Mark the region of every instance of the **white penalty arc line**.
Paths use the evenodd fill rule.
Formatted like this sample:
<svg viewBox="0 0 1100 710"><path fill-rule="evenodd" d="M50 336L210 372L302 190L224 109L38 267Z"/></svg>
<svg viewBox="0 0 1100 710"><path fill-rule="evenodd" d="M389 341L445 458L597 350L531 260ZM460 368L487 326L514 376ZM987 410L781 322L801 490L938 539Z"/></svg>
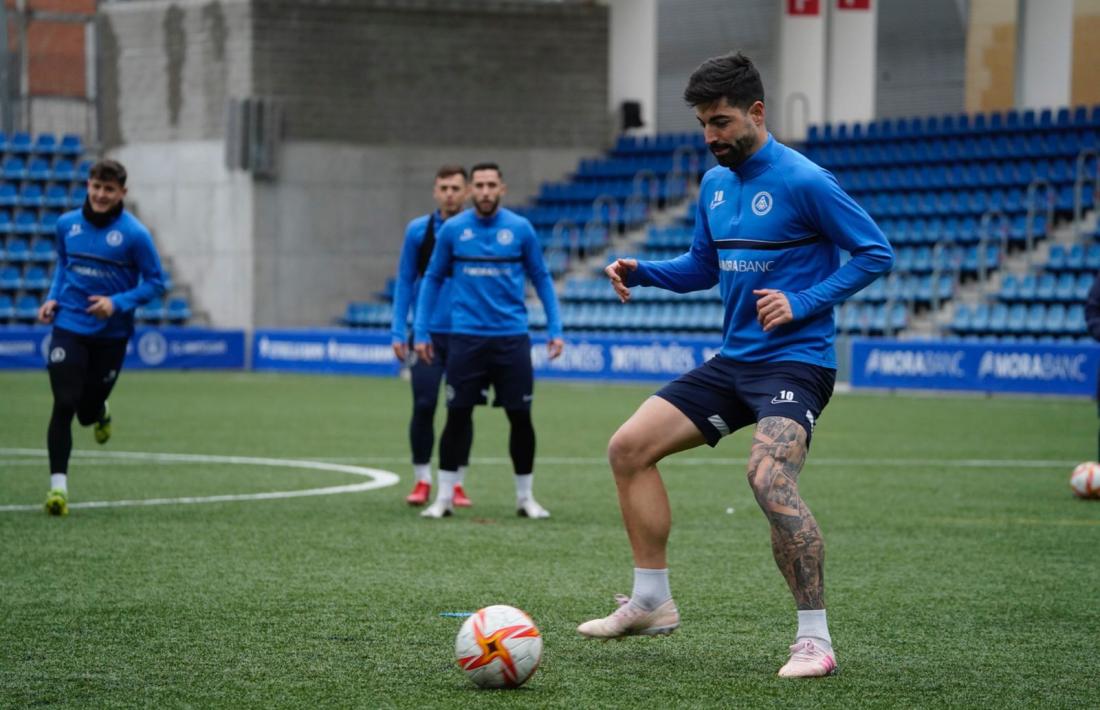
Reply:
<svg viewBox="0 0 1100 710"><path fill-rule="evenodd" d="M289 491L276 491L248 494L232 494L208 496L79 502L70 504L69 508L98 508L207 503L282 499L361 492L396 485L400 479L394 472L354 465L319 461L254 457L122 451L118 452L87 452L74 452L74 457L79 457L150 461L160 463L212 463L290 468L344 473L371 479L362 483ZM38 449L0 448L0 455L43 456L48 452ZM42 510L42 505L0 505L0 512Z"/></svg>

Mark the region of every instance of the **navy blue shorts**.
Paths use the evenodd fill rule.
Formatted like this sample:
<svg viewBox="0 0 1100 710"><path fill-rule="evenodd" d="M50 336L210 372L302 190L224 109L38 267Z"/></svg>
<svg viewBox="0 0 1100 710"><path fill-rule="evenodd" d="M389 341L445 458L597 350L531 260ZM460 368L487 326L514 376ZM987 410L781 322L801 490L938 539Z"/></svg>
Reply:
<svg viewBox="0 0 1100 710"><path fill-rule="evenodd" d="M480 336L452 333L450 337L449 350L446 370L448 407L463 408L485 403L485 392L491 384L495 395L494 405L510 410L529 409L532 401L534 380L529 335L501 336Z"/></svg>
<svg viewBox="0 0 1100 710"><path fill-rule="evenodd" d="M682 411L696 426L704 436L708 445L715 446L721 437L768 417L783 417L799 423L806 430L808 446L816 422L830 399L835 382L836 370L798 362L743 363L717 356L668 384L655 394Z"/></svg>

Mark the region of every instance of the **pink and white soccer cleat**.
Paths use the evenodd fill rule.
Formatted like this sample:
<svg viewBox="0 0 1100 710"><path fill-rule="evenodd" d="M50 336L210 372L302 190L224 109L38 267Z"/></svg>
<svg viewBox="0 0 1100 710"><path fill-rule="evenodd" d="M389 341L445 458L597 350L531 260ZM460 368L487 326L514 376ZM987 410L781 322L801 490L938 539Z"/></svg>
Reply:
<svg viewBox="0 0 1100 710"><path fill-rule="evenodd" d="M812 639L806 638L797 641L790 648L791 655L789 660L778 672L779 677L793 678L820 677L835 674L838 669L834 654L817 647Z"/></svg>
<svg viewBox="0 0 1100 710"><path fill-rule="evenodd" d="M679 626L680 620L678 611L673 600L669 599L650 612L629 604L630 599L624 595L615 595L619 608L607 617L587 621L578 626L577 630L583 637L605 639L619 638L632 635L644 635L649 636L670 634Z"/></svg>

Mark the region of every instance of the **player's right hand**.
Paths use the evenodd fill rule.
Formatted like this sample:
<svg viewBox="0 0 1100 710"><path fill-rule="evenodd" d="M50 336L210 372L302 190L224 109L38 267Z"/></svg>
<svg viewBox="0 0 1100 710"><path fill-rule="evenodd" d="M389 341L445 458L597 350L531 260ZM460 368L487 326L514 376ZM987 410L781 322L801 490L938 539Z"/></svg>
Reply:
<svg viewBox="0 0 1100 710"><path fill-rule="evenodd" d="M626 303L630 298L630 291L624 282L626 276L637 269L638 263L636 259L625 258L620 258L606 267L605 272L622 303Z"/></svg>
<svg viewBox="0 0 1100 710"><path fill-rule="evenodd" d="M38 321L44 324L49 324L53 322L57 307L57 300L51 299L44 302L39 308L37 314Z"/></svg>
<svg viewBox="0 0 1100 710"><path fill-rule="evenodd" d="M431 342L424 342L422 343L416 343L414 348L418 358L426 364L431 364L433 357L433 350Z"/></svg>
<svg viewBox="0 0 1100 710"><path fill-rule="evenodd" d="M405 363L408 355L408 345L403 341L394 341L392 345L395 356L400 363Z"/></svg>

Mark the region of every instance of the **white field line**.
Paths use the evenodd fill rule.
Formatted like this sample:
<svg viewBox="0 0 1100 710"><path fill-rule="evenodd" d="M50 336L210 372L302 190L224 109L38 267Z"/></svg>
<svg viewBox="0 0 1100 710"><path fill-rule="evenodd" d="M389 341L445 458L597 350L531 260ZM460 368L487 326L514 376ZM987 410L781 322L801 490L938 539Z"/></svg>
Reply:
<svg viewBox="0 0 1100 710"><path fill-rule="evenodd" d="M926 468L942 467L975 468L1032 468L1036 469L1070 467L1076 466L1081 461L1061 460L978 459L840 458L811 457L807 457L807 466L850 467L893 467ZM744 465L748 458L702 457L682 457L674 455L663 460L662 465L707 466ZM564 466L569 465L608 465L605 457L570 457L536 456L536 465ZM317 457L317 460L339 462L359 461L380 464L409 464L409 457L387 457L363 456L359 457ZM479 465L496 466L511 465L511 459L506 457L473 457L470 466Z"/></svg>
<svg viewBox="0 0 1100 710"><path fill-rule="evenodd" d="M355 484L289 491L277 491L248 494L233 494L212 496L78 502L70 504L70 508L96 508L205 503L280 499L360 492L395 485L401 479L390 471L332 462L254 457L142 452L74 452L74 457L150 461L160 463L208 463L238 465L252 465L336 472L365 477L371 480ZM44 457L47 452L38 449L0 448L0 455ZM41 510L41 505L0 505L0 512Z"/></svg>

